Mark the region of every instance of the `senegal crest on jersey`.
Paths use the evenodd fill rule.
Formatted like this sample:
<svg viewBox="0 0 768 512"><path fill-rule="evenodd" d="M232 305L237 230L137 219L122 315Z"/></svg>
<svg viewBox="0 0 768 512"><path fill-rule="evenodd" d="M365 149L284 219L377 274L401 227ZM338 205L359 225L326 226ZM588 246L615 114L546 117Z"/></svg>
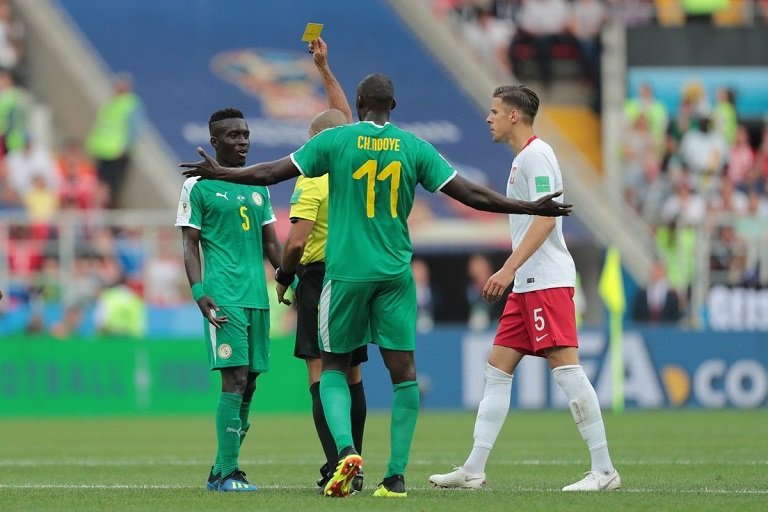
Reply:
<svg viewBox="0 0 768 512"><path fill-rule="evenodd" d="M252 199L254 203L258 206L261 206L263 203L263 199L261 195L257 192L253 192L252 195Z"/></svg>

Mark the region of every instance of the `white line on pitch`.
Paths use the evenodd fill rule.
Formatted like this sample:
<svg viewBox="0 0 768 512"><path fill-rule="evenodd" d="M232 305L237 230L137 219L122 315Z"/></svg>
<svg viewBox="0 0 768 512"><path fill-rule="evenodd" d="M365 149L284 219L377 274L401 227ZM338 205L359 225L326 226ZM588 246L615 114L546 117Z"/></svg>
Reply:
<svg viewBox="0 0 768 512"><path fill-rule="evenodd" d="M203 490L202 486L190 486L166 484L138 484L132 485L122 484L0 484L0 489L30 489L97 490ZM618 490L617 493L649 494L682 493L691 494L734 495L768 495L768 490L748 489L713 489L709 488L699 489L636 488ZM559 489L526 488L511 488L497 489L501 491L536 493L546 493L559 492ZM260 485L260 489L283 490L316 490L310 486ZM492 488L482 491L452 490L437 490L430 487L421 486L415 487L409 486L409 490L431 490L438 493L451 492L493 492Z"/></svg>

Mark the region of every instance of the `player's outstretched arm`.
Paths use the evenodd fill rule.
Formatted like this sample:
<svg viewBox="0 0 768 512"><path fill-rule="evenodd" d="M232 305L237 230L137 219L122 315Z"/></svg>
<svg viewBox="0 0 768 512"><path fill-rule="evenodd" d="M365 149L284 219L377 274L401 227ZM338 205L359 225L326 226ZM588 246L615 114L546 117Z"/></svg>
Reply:
<svg viewBox="0 0 768 512"><path fill-rule="evenodd" d="M181 173L187 177L198 177L205 179L221 180L250 185L270 185L290 179L301 174L288 156L275 161L260 163L245 167L226 167L222 166L206 153L202 148L198 147L197 152L203 157L202 161L191 163L182 163L178 166L185 169Z"/></svg>
<svg viewBox="0 0 768 512"><path fill-rule="evenodd" d="M536 215L541 216L562 216L571 214L572 205L554 201L553 198L561 196L562 190L542 197L536 201L522 201L508 198L488 188L465 179L457 175L443 187L441 191L460 202L477 210L499 213Z"/></svg>

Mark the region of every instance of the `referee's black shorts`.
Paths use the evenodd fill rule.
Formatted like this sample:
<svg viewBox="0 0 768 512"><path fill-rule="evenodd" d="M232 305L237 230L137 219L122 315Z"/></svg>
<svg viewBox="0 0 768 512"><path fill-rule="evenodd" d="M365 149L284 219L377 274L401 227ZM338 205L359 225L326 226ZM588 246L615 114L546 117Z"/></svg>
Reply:
<svg viewBox="0 0 768 512"><path fill-rule="evenodd" d="M322 357L318 337L318 308L325 272L325 262L315 262L307 265L300 265L296 268L299 280L295 293L295 298L297 309L297 324L294 356L303 359L314 359ZM367 345L353 351L350 366L356 366L368 360Z"/></svg>

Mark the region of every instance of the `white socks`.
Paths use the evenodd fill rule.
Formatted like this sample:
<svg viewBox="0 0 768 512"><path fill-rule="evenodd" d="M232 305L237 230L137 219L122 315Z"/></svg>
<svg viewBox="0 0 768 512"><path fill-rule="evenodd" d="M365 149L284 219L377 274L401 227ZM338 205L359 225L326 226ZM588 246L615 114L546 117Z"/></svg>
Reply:
<svg viewBox="0 0 768 512"><path fill-rule="evenodd" d="M566 365L553 369L552 373L555 380L567 396L572 414L582 438L586 441L591 457L591 470L604 474L608 474L614 471L608 450L604 425L596 393L584 372L582 367L578 365Z"/></svg>
<svg viewBox="0 0 768 512"><path fill-rule="evenodd" d="M474 441L473 448L468 458L463 466L464 470L470 473L484 473L487 460L506 418L510 405L512 380L513 376L487 364L484 373L485 380L483 396L479 406L474 429Z"/></svg>

